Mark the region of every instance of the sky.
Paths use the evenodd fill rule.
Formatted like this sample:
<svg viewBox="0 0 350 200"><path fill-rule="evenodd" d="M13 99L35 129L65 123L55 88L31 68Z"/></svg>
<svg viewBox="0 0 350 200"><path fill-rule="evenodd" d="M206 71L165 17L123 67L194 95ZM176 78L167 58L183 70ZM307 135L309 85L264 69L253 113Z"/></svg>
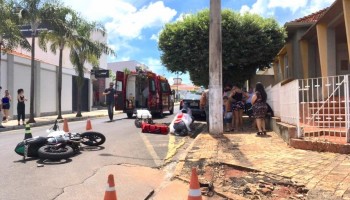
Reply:
<svg viewBox="0 0 350 200"><path fill-rule="evenodd" d="M117 57L108 57L108 62L117 62L122 61L135 60L146 65L153 71L159 74L166 76L171 83L176 74L173 74L167 71L165 66L163 66L160 59L161 53L158 48L158 36L165 24L174 22L187 14L194 14L204 9L209 8L210 0L111 0L64 0L64 4L73 8L82 14L82 16L92 21L98 21L105 25L108 35L108 45L116 51ZM258 14L264 17L272 17L276 19L282 27L287 22L288 22L318 11L331 5L335 0L221 0L222 9L230 9L242 13L249 12ZM192 84L188 74L179 75L185 84Z"/></svg>

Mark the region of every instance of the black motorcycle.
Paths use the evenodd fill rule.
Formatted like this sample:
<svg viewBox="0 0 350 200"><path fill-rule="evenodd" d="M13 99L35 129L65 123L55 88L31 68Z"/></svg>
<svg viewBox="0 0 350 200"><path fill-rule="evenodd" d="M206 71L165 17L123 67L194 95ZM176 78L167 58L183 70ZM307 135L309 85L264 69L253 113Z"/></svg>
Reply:
<svg viewBox="0 0 350 200"><path fill-rule="evenodd" d="M73 156L73 155L80 150L80 144L91 146L98 146L103 144L106 139L104 135L98 132L89 131L81 134L77 133L68 133L59 130L59 127L56 120L54 125L48 130L49 134L47 137L43 137L39 136L32 138L26 139L16 145L15 152L23 157L24 161L28 157L38 157L44 159L57 160L66 159Z"/></svg>

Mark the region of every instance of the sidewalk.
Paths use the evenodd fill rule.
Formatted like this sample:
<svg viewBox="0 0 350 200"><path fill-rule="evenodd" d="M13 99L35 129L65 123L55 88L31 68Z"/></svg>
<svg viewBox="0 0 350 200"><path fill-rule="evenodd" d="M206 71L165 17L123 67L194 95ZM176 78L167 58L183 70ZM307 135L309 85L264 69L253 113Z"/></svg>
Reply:
<svg viewBox="0 0 350 200"><path fill-rule="evenodd" d="M200 179L214 182L215 191L231 199L287 199L292 196L295 199L350 199L350 155L321 152L308 151L290 148L276 133L270 131L266 137L257 137L254 131L248 132L232 133L220 135L200 134L195 140L189 150L187 156L180 160L175 173L175 177L182 180L188 180L190 173L192 167L197 167Z"/></svg>
<svg viewBox="0 0 350 200"><path fill-rule="evenodd" d="M106 108L105 110L96 110L88 112L82 112L82 117L76 117L76 113L64 114L62 115L63 119L67 119L69 121L76 121L85 120L89 118L93 118L109 116L108 115ZM51 116L35 117L35 120L37 122L30 125L33 127L46 125L53 124L57 118L57 115L53 115ZM17 120L12 118L12 119L7 122L3 122L2 125L6 128L0 128L0 132L8 131L13 130L20 129L24 129L23 125L18 126L18 122ZM114 111L115 115L123 112L121 111ZM28 120L27 117L26 120Z"/></svg>

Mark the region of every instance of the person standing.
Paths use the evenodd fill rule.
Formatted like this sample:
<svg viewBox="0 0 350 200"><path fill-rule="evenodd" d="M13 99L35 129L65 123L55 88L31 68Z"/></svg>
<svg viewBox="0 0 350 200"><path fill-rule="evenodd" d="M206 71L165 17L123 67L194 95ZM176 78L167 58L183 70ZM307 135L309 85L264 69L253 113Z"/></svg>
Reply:
<svg viewBox="0 0 350 200"><path fill-rule="evenodd" d="M266 103L267 98L267 94L262 83L259 82L256 84L255 93L252 98L253 111L253 115L256 120L257 128L258 126L258 131L257 135L266 135L265 123L265 119L268 108L267 104Z"/></svg>
<svg viewBox="0 0 350 200"><path fill-rule="evenodd" d="M206 121L208 129L209 131L209 124L210 126L209 121L209 91L208 89L204 91L201 96L200 101L200 108L205 110L206 117Z"/></svg>
<svg viewBox="0 0 350 200"><path fill-rule="evenodd" d="M115 97L117 97L116 90L114 88L114 83L112 82L111 81L109 85L110 87L105 89L103 93L106 97L106 101L108 112L109 118L111 122L113 119L114 109L115 101Z"/></svg>
<svg viewBox="0 0 350 200"><path fill-rule="evenodd" d="M22 89L18 89L17 94L18 92L17 99L18 102L17 107L17 113L18 127L20 124L20 119L22 119L22 125L26 124L24 123L25 119L25 101L27 101L27 100L24 95L24 90Z"/></svg>
<svg viewBox="0 0 350 200"><path fill-rule="evenodd" d="M1 101L2 103L3 115L4 113L3 120L5 122L9 121L8 120L9 115L10 103L12 100L11 95L10 95L8 90L5 90L5 94Z"/></svg>
<svg viewBox="0 0 350 200"><path fill-rule="evenodd" d="M226 132L230 132L232 129L231 130L232 120L233 115L232 112L232 104L230 100L226 95L225 97L224 95L223 100L224 106L223 104L224 110L223 109L224 113L224 117L225 129Z"/></svg>
<svg viewBox="0 0 350 200"><path fill-rule="evenodd" d="M232 89L230 98L232 102L233 112L234 115L233 120L234 123L233 124L237 131L238 130L243 131L243 118L244 104L243 100L245 96L245 95L241 89L236 85L232 87Z"/></svg>

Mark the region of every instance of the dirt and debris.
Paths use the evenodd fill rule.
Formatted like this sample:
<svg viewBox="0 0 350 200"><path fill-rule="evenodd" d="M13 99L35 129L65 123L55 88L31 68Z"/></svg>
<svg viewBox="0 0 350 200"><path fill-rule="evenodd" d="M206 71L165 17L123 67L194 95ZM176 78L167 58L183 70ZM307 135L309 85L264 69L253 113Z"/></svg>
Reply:
<svg viewBox="0 0 350 200"><path fill-rule="evenodd" d="M307 199L308 189L302 184L295 182L288 178L268 173L255 171L247 169L235 168L234 166L220 165L213 165L199 166L198 173L200 182L213 182L216 194L223 194L230 198L230 194L233 194L231 199L235 199L238 195L244 198L241 199L264 200L286 200L288 199L303 200Z"/></svg>

